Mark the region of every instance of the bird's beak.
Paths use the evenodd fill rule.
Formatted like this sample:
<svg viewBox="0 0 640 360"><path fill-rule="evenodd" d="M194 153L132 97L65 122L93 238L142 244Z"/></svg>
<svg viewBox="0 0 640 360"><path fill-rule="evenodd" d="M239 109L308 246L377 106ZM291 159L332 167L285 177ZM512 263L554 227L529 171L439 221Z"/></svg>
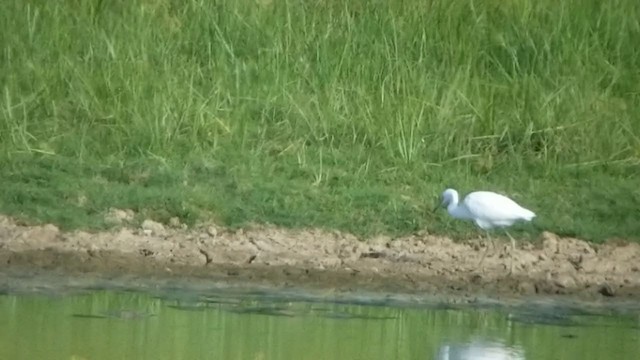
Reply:
<svg viewBox="0 0 640 360"><path fill-rule="evenodd" d="M442 205L442 202L438 202L434 208L433 208L432 212L434 212L439 209Z"/></svg>

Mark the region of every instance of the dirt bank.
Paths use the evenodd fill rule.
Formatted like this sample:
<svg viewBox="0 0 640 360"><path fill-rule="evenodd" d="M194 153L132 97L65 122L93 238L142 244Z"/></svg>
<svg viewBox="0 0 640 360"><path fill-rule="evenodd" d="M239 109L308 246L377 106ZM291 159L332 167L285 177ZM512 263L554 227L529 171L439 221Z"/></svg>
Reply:
<svg viewBox="0 0 640 360"><path fill-rule="evenodd" d="M20 268L63 271L72 274L125 274L147 276L184 276L232 282L249 282L279 286L299 286L319 289L383 291L416 293L503 296L562 295L588 300L605 300L609 298L640 300L640 245L635 243L613 242L597 246L577 239L559 237L546 232L536 244L520 243L514 254L514 272L508 276L508 243L497 242L495 249L490 246L481 268L478 264L489 243L479 239L456 243L446 238L422 234L399 238L378 237L362 241L348 234L315 230L292 230L261 226L238 231L230 231L211 225L188 229L174 221L170 227L146 220L139 228L122 226L110 232L91 233L81 231L61 232L54 225L22 226L9 218L0 216L0 273ZM130 214L116 210L112 215L116 221L125 223Z"/></svg>

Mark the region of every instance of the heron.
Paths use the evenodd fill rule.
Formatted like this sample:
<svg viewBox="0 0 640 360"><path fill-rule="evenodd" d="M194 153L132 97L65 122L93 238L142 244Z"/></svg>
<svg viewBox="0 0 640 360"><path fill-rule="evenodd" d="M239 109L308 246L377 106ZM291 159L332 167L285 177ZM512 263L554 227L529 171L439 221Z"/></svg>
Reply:
<svg viewBox="0 0 640 360"><path fill-rule="evenodd" d="M502 228L511 241L511 248L509 274L513 272L513 253L515 249L515 240L506 229L518 221L523 221L530 222L537 216L534 212L523 207L508 197L491 191L474 191L465 196L463 200L459 202L459 193L454 189L448 188L441 194L441 202L433 209L434 213L439 207L446 207L448 212L453 218L473 221L477 226L485 231L488 239L493 244L489 231L494 228ZM481 265L486 255L488 247L478 265Z"/></svg>

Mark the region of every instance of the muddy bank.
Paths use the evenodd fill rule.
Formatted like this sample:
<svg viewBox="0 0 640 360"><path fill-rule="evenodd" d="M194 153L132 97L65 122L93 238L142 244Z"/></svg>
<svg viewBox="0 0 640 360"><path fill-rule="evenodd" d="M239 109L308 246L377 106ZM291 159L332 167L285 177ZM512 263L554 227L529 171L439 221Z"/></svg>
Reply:
<svg viewBox="0 0 640 360"><path fill-rule="evenodd" d="M587 300L606 301L610 299L640 300L640 245L635 243L613 242L597 246L577 239L559 237L546 232L537 243L519 243L513 257L513 273L509 275L509 243L496 241L495 248L481 238L458 243L446 238L422 234L399 238L382 237L360 240L349 234L316 230L292 230L261 226L233 232L213 225L188 229L175 221L168 227L148 220L137 228L122 226L110 232L91 233L82 231L62 232L53 225L23 226L6 217L0 217L0 272L6 273L24 267L32 270L65 272L74 275L90 274L204 278L224 282L246 282L261 284L351 291L355 290L475 296L510 297L541 295L558 295ZM119 217L126 218L126 213L118 212ZM487 251L481 266L477 265Z"/></svg>

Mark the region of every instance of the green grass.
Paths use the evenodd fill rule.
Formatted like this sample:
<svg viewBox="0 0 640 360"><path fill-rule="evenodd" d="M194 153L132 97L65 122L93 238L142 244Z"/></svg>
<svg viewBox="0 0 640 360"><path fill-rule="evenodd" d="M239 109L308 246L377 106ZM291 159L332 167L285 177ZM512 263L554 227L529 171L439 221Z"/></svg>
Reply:
<svg viewBox="0 0 640 360"><path fill-rule="evenodd" d="M507 193L539 215L534 226L522 226L521 236L544 230L599 241L614 237L640 240L640 4L636 0L598 1L593 0L431 1L351 1L237 0L27 1L5 0L0 15L0 211L30 221L52 221L66 228L104 228L103 214L109 207L132 208L144 216L164 221L175 215L189 223L212 218L232 227L260 221L291 227L310 226L346 230L364 236L376 233L401 234L421 230L460 237L478 233L472 224L449 220L443 213L429 213L437 195L448 185L465 192L481 188Z"/></svg>

